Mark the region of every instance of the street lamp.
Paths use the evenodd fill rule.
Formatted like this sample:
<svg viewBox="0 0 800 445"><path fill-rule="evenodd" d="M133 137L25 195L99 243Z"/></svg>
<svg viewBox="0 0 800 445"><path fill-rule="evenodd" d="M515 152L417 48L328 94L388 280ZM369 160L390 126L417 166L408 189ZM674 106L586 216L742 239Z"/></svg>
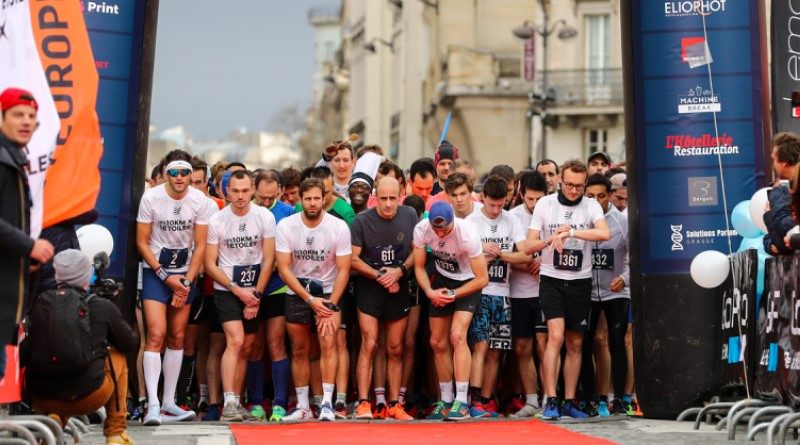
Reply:
<svg viewBox="0 0 800 445"><path fill-rule="evenodd" d="M549 8L550 0L539 0L543 13L543 22L541 27L533 27L527 21L512 30L514 36L523 40L527 40L538 34L542 39L542 81L541 96L532 93L528 94L531 122L531 139L533 139L533 109L538 98L539 106L539 115L541 123L541 145L536 150L536 156L532 156L532 165L534 160L541 161L546 153L546 130L547 104L555 99L549 88L548 79L548 60L547 56L548 40L551 34L559 30L557 35L560 40L567 40L576 36L578 32L575 28L568 25L564 19L558 19L551 26Z"/></svg>

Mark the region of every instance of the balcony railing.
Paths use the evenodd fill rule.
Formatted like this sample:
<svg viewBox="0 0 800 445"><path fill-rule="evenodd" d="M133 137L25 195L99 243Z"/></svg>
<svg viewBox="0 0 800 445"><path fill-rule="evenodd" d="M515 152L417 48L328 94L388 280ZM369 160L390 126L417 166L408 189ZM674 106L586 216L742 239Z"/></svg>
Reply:
<svg viewBox="0 0 800 445"><path fill-rule="evenodd" d="M547 78L548 88L551 92L552 101L549 106L558 107L603 106L621 106L623 101L622 72L620 68L610 68L606 69L554 70L547 71ZM538 71L535 80L536 91L542 92L542 72Z"/></svg>

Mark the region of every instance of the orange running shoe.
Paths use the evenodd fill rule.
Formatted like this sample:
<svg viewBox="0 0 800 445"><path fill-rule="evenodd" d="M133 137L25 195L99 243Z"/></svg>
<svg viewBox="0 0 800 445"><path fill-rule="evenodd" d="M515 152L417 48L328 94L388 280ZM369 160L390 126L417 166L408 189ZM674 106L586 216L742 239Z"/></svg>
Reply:
<svg viewBox="0 0 800 445"><path fill-rule="evenodd" d="M366 401L361 401L356 407L353 414L353 419L360 419L364 420L373 419L373 416L370 404L370 402Z"/></svg>
<svg viewBox="0 0 800 445"><path fill-rule="evenodd" d="M373 412L373 418L376 419L386 419L387 417L387 408L385 404L381 403L376 405L375 409Z"/></svg>
<svg viewBox="0 0 800 445"><path fill-rule="evenodd" d="M399 403L395 403L395 405L388 408L388 417L392 419L404 421L410 420L414 420L414 417L408 414L404 409L403 405Z"/></svg>

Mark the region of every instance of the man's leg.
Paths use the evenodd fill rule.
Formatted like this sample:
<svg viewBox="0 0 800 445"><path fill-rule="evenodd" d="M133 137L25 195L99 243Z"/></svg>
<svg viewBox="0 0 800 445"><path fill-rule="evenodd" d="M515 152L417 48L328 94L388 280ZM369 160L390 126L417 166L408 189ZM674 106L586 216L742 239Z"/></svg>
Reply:
<svg viewBox="0 0 800 445"><path fill-rule="evenodd" d="M113 372L115 385L115 389L110 398L105 405L107 416L104 425L104 434L107 438L125 433L127 425L126 420L126 390L128 386L128 371L126 358L124 354L111 347L108 351L109 356L107 360L111 360L111 367L106 363L106 372L109 373Z"/></svg>
<svg viewBox="0 0 800 445"><path fill-rule="evenodd" d="M238 379L241 352L243 347L244 339L244 330L241 321L236 320L228 321L222 323L226 341L226 347L221 359L221 374L224 400L223 401L224 407L221 420L226 421L241 420L241 415L238 411L236 397L241 388Z"/></svg>
<svg viewBox="0 0 800 445"><path fill-rule="evenodd" d="M452 319L452 323L450 327L450 340L453 350L453 373L455 377L456 389L456 399L462 402L462 404L467 404L467 394L470 380L471 354L467 342L467 333L473 314L466 311L455 311Z"/></svg>
<svg viewBox="0 0 800 445"><path fill-rule="evenodd" d="M190 309L190 305L185 305L180 308L175 308L169 307L167 311L168 323L168 329L167 342L162 366L164 377L163 391L162 398L163 408L168 411L174 411L176 416L177 415L183 418L184 413L193 413L182 420L194 419L194 413L190 411L174 410L175 404L175 393L183 359L183 351L186 328L188 321Z"/></svg>
<svg viewBox="0 0 800 445"><path fill-rule="evenodd" d="M246 358L246 371L245 378L248 397L248 401L252 406L252 410L251 414L255 417L266 416L262 406L264 394L264 378L265 360L264 360L266 321L259 319L258 326L258 330L254 335L251 342L251 346L247 348L247 339L245 339L245 349L250 351Z"/></svg>
<svg viewBox="0 0 800 445"><path fill-rule="evenodd" d="M400 319L386 322L385 321L387 345L387 369L388 397L390 402L398 402L403 368L403 347L408 318L404 317Z"/></svg>
<svg viewBox="0 0 800 445"><path fill-rule="evenodd" d="M272 378L274 390L273 413L275 406L279 406L285 410L287 406L288 398L288 388L290 376L290 363L287 357L285 344L286 330L286 320L284 316L269 318L266 323L266 339L269 356L272 363Z"/></svg>
<svg viewBox="0 0 800 445"><path fill-rule="evenodd" d="M416 337L419 326L420 314L420 306L412 306L409 311L406 328L404 335L403 356L402 360L403 364L401 382L399 392L399 402L405 404L407 397L412 391L412 379L414 371L416 347Z"/></svg>
<svg viewBox="0 0 800 445"><path fill-rule="evenodd" d="M430 344L432 349L436 373L440 388L441 394L441 400L446 403L452 403L454 398L453 389L453 354L450 345L450 327L453 316L434 317L429 317L430 331L431 329Z"/></svg>
<svg viewBox="0 0 800 445"><path fill-rule="evenodd" d="M556 387L558 363L561 349L564 342L564 318L554 318L547 321L548 332L547 335L547 343L542 363L543 373L542 382L544 389L546 395L551 398L556 396Z"/></svg>
<svg viewBox="0 0 800 445"><path fill-rule="evenodd" d="M310 371L309 358L311 337L309 324L297 323L287 323L287 329L291 344L291 373L293 382L297 395L297 405L299 409L310 410L309 395L309 383Z"/></svg>
<svg viewBox="0 0 800 445"><path fill-rule="evenodd" d="M224 333L216 332L211 332L209 336L209 350L207 362L207 375L209 398L209 404L218 406L222 404L222 393L221 395L222 381L220 372L221 366L221 360L226 346L226 342Z"/></svg>
<svg viewBox="0 0 800 445"><path fill-rule="evenodd" d="M379 321L377 333L377 341L375 351L373 355L372 372L372 382L376 399L376 412L379 418L385 417L385 410L387 403L386 399L387 347L386 327L384 323Z"/></svg>
<svg viewBox="0 0 800 445"><path fill-rule="evenodd" d="M143 303L144 318L147 325L145 344L145 349L143 353L143 371L148 401L148 409L144 421L145 425L157 425L161 423L160 411L161 407L158 396L158 385L162 370L161 352L166 334L167 324L167 307L163 302L145 299Z"/></svg>
<svg viewBox="0 0 800 445"><path fill-rule="evenodd" d="M336 342L337 366L335 382L335 389L336 393L346 395L348 390L348 386L350 374L350 353L347 344L347 337L349 329L354 327L349 325L347 329L339 329L336 334L335 338Z"/></svg>
<svg viewBox="0 0 800 445"><path fill-rule="evenodd" d="M332 420L335 416L333 409L333 396L338 369L338 340L340 320L341 315L337 312L332 315L333 323L335 327L334 332L318 333L319 343L321 355L320 358L320 366L322 381L323 396L321 405L320 420Z"/></svg>
<svg viewBox="0 0 800 445"><path fill-rule="evenodd" d="M207 322L204 321L199 324L197 339L196 374L196 378L198 385L199 398L198 403L198 407L202 408L209 403L208 396L208 387L207 364L210 343L209 340L209 327Z"/></svg>
<svg viewBox="0 0 800 445"><path fill-rule="evenodd" d="M567 330L566 333L566 344L567 354L564 362L565 400L573 400L575 396L577 384L580 372L581 360L581 351L584 332Z"/></svg>
<svg viewBox="0 0 800 445"><path fill-rule="evenodd" d="M359 310L358 317L361 334L361 344L357 364L357 384L359 401L368 401L369 397L369 390L372 379L372 375L373 355L376 349L378 333L378 319L364 313Z"/></svg>

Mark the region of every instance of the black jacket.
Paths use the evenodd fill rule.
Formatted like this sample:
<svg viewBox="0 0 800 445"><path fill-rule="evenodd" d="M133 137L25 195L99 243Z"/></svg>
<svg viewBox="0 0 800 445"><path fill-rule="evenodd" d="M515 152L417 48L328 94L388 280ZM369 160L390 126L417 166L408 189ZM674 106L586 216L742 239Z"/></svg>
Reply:
<svg viewBox="0 0 800 445"><path fill-rule="evenodd" d="M768 193L768 198L770 206L770 210L764 213L764 222L767 227L768 231L764 236L763 241L764 247L767 253L774 254L771 249L772 246L776 247L779 255L788 255L793 253L793 250L787 247L784 242L784 238L787 232L793 228L796 224L792 217L791 211L792 199L791 194L788 188L780 186L772 189Z"/></svg>
<svg viewBox="0 0 800 445"><path fill-rule="evenodd" d="M103 351L82 373L55 378L51 376L45 377L40 377L31 372L27 372L25 385L35 397L50 400L72 401L81 399L90 394L101 386L105 378L104 366L107 355L106 346L111 346L123 353L133 353L139 350L139 335L124 320L118 307L110 301L101 297L95 296L89 300L89 311L93 351ZM25 362L29 352L24 341L21 354Z"/></svg>
<svg viewBox="0 0 800 445"><path fill-rule="evenodd" d="M29 256L35 242L30 236L30 194L25 167L28 161L23 149L0 132L0 253L0 284L0 346L14 341L17 326L22 315L29 288Z"/></svg>

